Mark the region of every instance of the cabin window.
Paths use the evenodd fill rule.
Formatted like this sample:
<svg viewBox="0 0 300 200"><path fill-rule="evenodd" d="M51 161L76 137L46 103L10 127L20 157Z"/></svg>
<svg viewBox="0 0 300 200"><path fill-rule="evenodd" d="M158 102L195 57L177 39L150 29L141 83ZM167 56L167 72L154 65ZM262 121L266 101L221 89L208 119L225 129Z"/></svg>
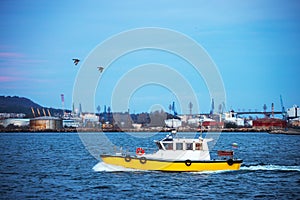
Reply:
<svg viewBox="0 0 300 200"><path fill-rule="evenodd" d="M193 143L186 143L186 150L193 150Z"/></svg>
<svg viewBox="0 0 300 200"><path fill-rule="evenodd" d="M195 143L195 150L202 150L202 143Z"/></svg>
<svg viewBox="0 0 300 200"><path fill-rule="evenodd" d="M173 143L164 143L165 149L168 150L173 150Z"/></svg>
<svg viewBox="0 0 300 200"><path fill-rule="evenodd" d="M161 142L156 142L156 144L159 150L160 148L160 150L163 149L161 144L159 143Z"/></svg>
<svg viewBox="0 0 300 200"><path fill-rule="evenodd" d="M176 143L176 150L183 150L183 143Z"/></svg>

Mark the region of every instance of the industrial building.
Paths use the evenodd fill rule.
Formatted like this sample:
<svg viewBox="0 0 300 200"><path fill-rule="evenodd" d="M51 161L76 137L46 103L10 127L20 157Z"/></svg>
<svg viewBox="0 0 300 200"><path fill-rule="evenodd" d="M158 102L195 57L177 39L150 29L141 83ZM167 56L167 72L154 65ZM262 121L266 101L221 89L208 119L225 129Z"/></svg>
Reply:
<svg viewBox="0 0 300 200"><path fill-rule="evenodd" d="M54 117L51 117L46 116L42 117L39 117L31 119L30 120L30 129L35 130L59 130L63 128L63 126L62 119Z"/></svg>
<svg viewBox="0 0 300 200"><path fill-rule="evenodd" d="M224 113L224 121L227 123L232 123L240 127L241 127L245 126L245 122L244 124L245 120L243 118L239 118L237 117L235 112L232 109L230 112Z"/></svg>
<svg viewBox="0 0 300 200"><path fill-rule="evenodd" d="M287 127L287 122L284 120L273 118L263 118L261 119L253 120L253 127L256 128L262 128L266 129L275 128L283 128Z"/></svg>
<svg viewBox="0 0 300 200"><path fill-rule="evenodd" d="M77 119L67 119L63 120L63 127L66 128L76 128L80 127L80 120L79 118Z"/></svg>
<svg viewBox="0 0 300 200"><path fill-rule="evenodd" d="M181 120L177 119L169 119L165 120L165 124L169 127L172 128L177 128L182 126L182 124Z"/></svg>
<svg viewBox="0 0 300 200"><path fill-rule="evenodd" d="M299 118L300 116L300 110L299 106L295 105L291 108L287 109L287 115L289 119Z"/></svg>
<svg viewBox="0 0 300 200"><path fill-rule="evenodd" d="M29 124L29 119L19 118L10 118L6 119L1 119L0 121L0 125L3 125L1 126L6 127L10 125L22 127L23 126L28 126Z"/></svg>
<svg viewBox="0 0 300 200"><path fill-rule="evenodd" d="M206 129L217 128L224 128L224 122L212 121L206 121L202 122L202 127Z"/></svg>

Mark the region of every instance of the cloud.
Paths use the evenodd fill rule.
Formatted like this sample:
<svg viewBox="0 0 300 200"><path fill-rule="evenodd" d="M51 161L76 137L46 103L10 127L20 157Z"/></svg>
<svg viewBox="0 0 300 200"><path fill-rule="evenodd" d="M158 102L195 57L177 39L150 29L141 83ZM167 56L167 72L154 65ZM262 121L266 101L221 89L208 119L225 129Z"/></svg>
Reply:
<svg viewBox="0 0 300 200"><path fill-rule="evenodd" d="M16 59L23 58L24 56L24 55L19 53L11 52L0 52L0 59L14 59L18 58Z"/></svg>
<svg viewBox="0 0 300 200"><path fill-rule="evenodd" d="M19 78L10 76L0 76L0 82L10 82L20 80Z"/></svg>
<svg viewBox="0 0 300 200"><path fill-rule="evenodd" d="M0 67L4 65L8 65L10 66L14 65L16 66L30 64L35 64L47 62L47 60L35 59L33 59L24 54L16 52L13 52L3 51L1 52L0 53Z"/></svg>
<svg viewBox="0 0 300 200"><path fill-rule="evenodd" d="M3 75L5 76L0 76L0 83L2 83L1 87L0 85L0 90L3 89L14 88L14 89L23 87L28 86L28 88L32 87L32 85L37 84L37 85L44 84L51 84L53 80L49 79L40 78L36 77L32 78L18 76L8 75ZM17 88L15 84L19 85L17 86Z"/></svg>

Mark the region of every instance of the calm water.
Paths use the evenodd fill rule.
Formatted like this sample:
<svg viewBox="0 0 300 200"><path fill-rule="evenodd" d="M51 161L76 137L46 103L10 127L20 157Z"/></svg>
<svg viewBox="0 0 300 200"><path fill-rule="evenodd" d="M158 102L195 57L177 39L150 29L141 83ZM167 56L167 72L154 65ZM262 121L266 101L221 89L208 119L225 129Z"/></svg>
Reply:
<svg viewBox="0 0 300 200"><path fill-rule="evenodd" d="M245 161L240 171L222 172L176 173L135 171L112 167L104 164L92 156L83 144L78 134L54 133L12 133L0 135L0 199L7 199L131 199L239 199L300 199L300 155L299 150L300 136L272 135L265 133L222 133L213 150L212 154L218 149L231 149L230 143L236 142L240 145L236 150L236 155ZM106 136L116 144L129 148L136 145L154 147L153 140L161 138L165 134L150 135L138 133L138 138L124 133L110 133ZM101 141L95 134L89 133L91 140L95 143L87 148L96 155L100 152L108 149L94 145Z"/></svg>

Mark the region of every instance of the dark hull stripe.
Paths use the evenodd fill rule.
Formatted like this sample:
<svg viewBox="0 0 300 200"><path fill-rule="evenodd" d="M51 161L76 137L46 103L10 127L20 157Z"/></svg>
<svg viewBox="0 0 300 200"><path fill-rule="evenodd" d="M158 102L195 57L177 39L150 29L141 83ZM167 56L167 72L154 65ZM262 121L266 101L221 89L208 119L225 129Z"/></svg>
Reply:
<svg viewBox="0 0 300 200"><path fill-rule="evenodd" d="M191 160L192 163L227 163L227 160ZM154 159L150 159L146 158L148 162L149 161L165 162L180 163L184 163L187 161L185 160L178 161L170 160L166 160ZM123 156L104 155L100 155L101 159L103 157L112 157L125 159L125 157ZM240 159L233 159L233 164L237 163L241 163L244 161ZM139 157L131 157L129 158L138 160L141 158Z"/></svg>

